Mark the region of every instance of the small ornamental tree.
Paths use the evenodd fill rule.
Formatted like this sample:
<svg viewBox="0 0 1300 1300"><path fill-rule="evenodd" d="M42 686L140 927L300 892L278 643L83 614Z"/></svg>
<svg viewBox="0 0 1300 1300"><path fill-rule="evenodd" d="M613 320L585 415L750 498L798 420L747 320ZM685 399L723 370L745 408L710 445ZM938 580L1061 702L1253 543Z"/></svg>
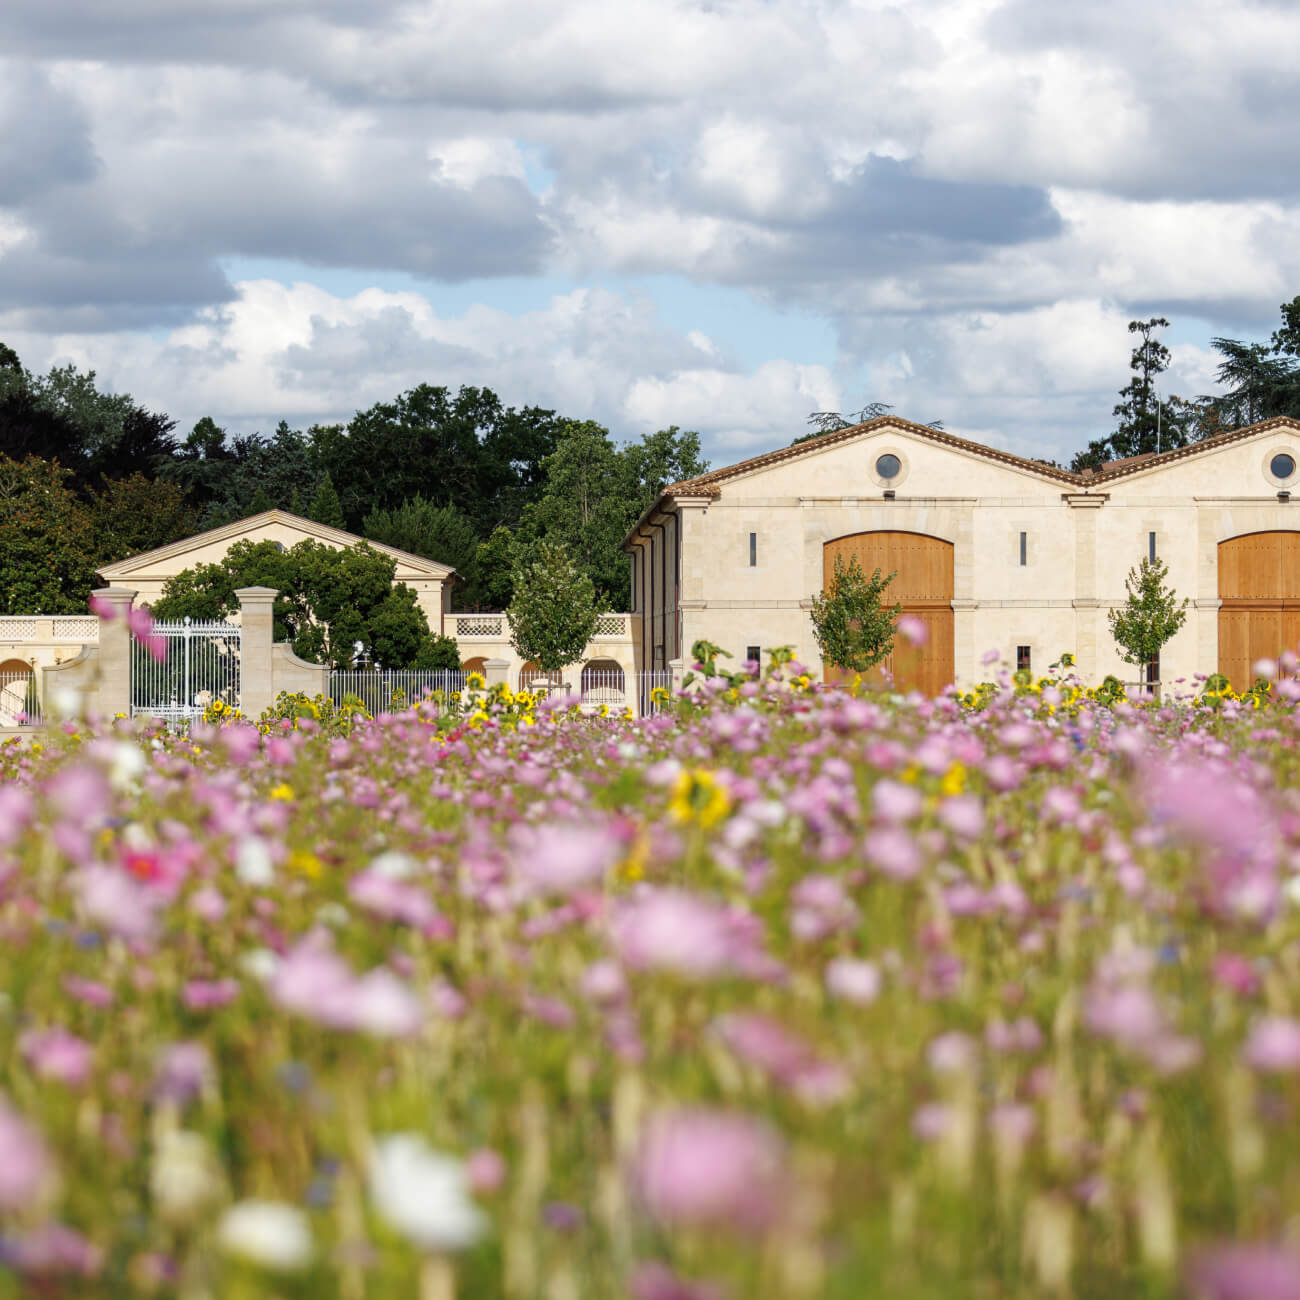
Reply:
<svg viewBox="0 0 1300 1300"><path fill-rule="evenodd" d="M591 577L578 568L563 543L543 541L517 566L513 580L514 594L506 612L511 634L511 644L521 656L536 663L541 670L549 675L580 659L596 627L600 611Z"/></svg>
<svg viewBox="0 0 1300 1300"><path fill-rule="evenodd" d="M1173 590L1165 585L1168 570L1162 560L1150 561L1144 557L1138 567L1130 570L1126 582L1128 597L1125 605L1108 613L1110 628L1125 662L1141 665L1143 685L1149 682L1148 668L1162 648L1184 624L1189 600L1184 598L1180 605Z"/></svg>
<svg viewBox="0 0 1300 1300"><path fill-rule="evenodd" d="M824 592L813 596L812 617L815 638L826 663L840 669L862 673L879 664L893 649L896 619L902 606L883 607L881 595L896 575L883 577L878 567L868 580L855 556L847 566L837 556L832 581Z"/></svg>

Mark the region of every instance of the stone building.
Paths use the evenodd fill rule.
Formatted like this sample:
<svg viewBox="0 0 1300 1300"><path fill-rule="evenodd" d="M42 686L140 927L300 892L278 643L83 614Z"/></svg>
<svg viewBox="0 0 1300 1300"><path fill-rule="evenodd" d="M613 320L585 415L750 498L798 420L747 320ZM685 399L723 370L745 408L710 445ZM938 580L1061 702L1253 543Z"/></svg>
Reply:
<svg viewBox="0 0 1300 1300"><path fill-rule="evenodd" d="M983 653L997 649L1006 663L1042 671L1063 652L1073 652L1082 678L1137 681L1139 669L1122 661L1110 635L1107 612L1124 601L1126 575L1145 556L1161 557L1174 590L1191 600L1187 620L1154 667L1163 683L1217 670L1248 686L1253 662L1300 643L1300 503L1289 496L1300 484L1300 421L1279 417L1178 450L1111 463L1081 475L887 416L670 485L623 542L632 562L634 615L640 615L638 654L647 667L671 664L703 637L740 657L790 644L802 661L825 672L811 629L811 598L832 574L835 558L857 556L866 572L897 573L887 594L926 624L930 635L922 649L900 648L890 666L901 683L932 691L952 680L968 684L988 676Z"/></svg>

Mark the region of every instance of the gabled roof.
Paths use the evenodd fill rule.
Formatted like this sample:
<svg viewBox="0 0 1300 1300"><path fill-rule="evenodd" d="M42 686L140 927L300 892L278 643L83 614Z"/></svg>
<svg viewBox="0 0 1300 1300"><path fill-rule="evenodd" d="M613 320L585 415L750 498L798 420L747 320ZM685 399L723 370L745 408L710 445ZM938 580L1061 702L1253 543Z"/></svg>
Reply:
<svg viewBox="0 0 1300 1300"><path fill-rule="evenodd" d="M447 565L277 509L272 509L100 567L98 573L109 582L121 579L214 542L238 540L271 523L284 525L303 533L308 538L339 547L353 547L364 541L375 550L430 578L447 580L453 577L455 571Z"/></svg>
<svg viewBox="0 0 1300 1300"><path fill-rule="evenodd" d="M1104 464L1098 472L1072 476L1087 488L1133 474L1163 467L1168 464L1217 450L1225 446L1277 429L1285 429L1300 436L1300 421L1290 416L1277 416L1179 448L1157 454L1150 453Z"/></svg>
<svg viewBox="0 0 1300 1300"><path fill-rule="evenodd" d="M724 481L893 427L912 435L1061 483L1067 489L1086 492L1132 474L1157 469L1171 463L1213 451L1281 427L1300 435L1300 421L1288 416L1278 416L1164 453L1148 453L1104 463L1099 470L1077 473L980 444L924 425L887 415L816 437L666 486L629 532L623 544L626 549L647 520L670 498L719 497Z"/></svg>
<svg viewBox="0 0 1300 1300"><path fill-rule="evenodd" d="M1080 481L1079 475L1038 461L1024 458L935 429L893 416L880 416L868 421L816 437L670 485L664 489L664 494L673 496L716 495L711 489L724 480L802 456L888 428L894 428L925 439L1044 477L1073 485Z"/></svg>

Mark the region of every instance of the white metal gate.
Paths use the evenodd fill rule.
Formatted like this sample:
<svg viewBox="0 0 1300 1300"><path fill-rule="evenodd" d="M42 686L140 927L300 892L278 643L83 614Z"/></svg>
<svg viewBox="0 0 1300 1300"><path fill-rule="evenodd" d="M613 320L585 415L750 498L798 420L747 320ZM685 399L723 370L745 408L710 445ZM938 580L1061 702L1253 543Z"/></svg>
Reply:
<svg viewBox="0 0 1300 1300"><path fill-rule="evenodd" d="M195 623L186 618L181 623L154 623L150 643L131 641L131 712L175 721L201 716L209 705L218 701L233 709L240 707L240 626L221 622Z"/></svg>

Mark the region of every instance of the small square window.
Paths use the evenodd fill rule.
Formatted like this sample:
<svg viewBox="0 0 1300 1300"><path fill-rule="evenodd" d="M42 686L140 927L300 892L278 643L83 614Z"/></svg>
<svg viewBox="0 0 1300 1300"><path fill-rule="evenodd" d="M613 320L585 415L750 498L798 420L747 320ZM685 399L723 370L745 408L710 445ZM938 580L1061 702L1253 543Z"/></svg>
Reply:
<svg viewBox="0 0 1300 1300"><path fill-rule="evenodd" d="M746 659L756 662L761 662L761 647L757 645L752 645L747 647L746 654Z"/></svg>
<svg viewBox="0 0 1300 1300"><path fill-rule="evenodd" d="M1156 541L1157 535L1155 532L1149 532L1148 537L1148 559L1150 563L1155 564L1157 556L1157 545Z"/></svg>
<svg viewBox="0 0 1300 1300"><path fill-rule="evenodd" d="M1019 534L1019 562L1020 566L1027 566L1027 533L1022 530Z"/></svg>
<svg viewBox="0 0 1300 1300"><path fill-rule="evenodd" d="M756 567L757 563L757 533L752 531L749 535L749 567Z"/></svg>
<svg viewBox="0 0 1300 1300"><path fill-rule="evenodd" d="M1031 671L1031 647L1027 645L1019 645L1016 651L1016 665L1017 671Z"/></svg>

